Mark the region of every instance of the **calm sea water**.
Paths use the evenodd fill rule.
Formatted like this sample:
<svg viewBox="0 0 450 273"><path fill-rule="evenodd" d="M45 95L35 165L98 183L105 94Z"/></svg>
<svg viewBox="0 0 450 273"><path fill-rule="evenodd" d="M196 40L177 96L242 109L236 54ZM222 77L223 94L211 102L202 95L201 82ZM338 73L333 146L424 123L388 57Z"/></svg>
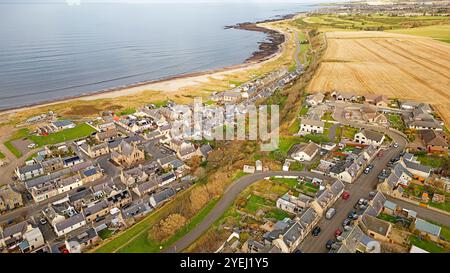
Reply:
<svg viewBox="0 0 450 273"><path fill-rule="evenodd" d="M70 6L62 4L0 4L0 109L14 107L87 93L149 80L154 80L177 75L222 67L241 63L258 49L258 43L267 38L263 33L223 28L224 26L241 22L263 20L295 12L310 10L313 6L297 4L278 4L224 3L218 4L85 4L78 6Z"/></svg>

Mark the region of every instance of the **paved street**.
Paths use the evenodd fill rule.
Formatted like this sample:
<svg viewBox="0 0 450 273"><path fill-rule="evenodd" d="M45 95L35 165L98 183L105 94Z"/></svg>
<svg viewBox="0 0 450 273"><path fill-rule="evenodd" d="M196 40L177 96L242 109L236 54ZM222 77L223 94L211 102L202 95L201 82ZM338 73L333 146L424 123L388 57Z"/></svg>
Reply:
<svg viewBox="0 0 450 273"><path fill-rule="evenodd" d="M218 203L215 206L203 220L196 227L170 247L164 250L163 252L179 252L190 245L209 229L209 228L232 204L241 192L252 184L265 178L279 175L290 176L314 176L323 179L331 179L325 176L308 172L298 171L291 171L287 172L279 171L270 171L268 172L256 173L242 177L234 182L226 189Z"/></svg>

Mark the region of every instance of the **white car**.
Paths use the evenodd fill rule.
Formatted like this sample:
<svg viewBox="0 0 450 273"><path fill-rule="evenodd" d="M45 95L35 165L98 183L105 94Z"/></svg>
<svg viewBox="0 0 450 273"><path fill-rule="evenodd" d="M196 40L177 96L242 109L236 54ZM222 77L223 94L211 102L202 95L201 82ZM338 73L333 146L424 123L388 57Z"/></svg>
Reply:
<svg viewBox="0 0 450 273"><path fill-rule="evenodd" d="M32 143L27 146L29 149L32 149L36 147L37 145L34 143Z"/></svg>
<svg viewBox="0 0 450 273"><path fill-rule="evenodd" d="M398 143L394 143L393 146L394 148L398 148L399 146L399 144Z"/></svg>

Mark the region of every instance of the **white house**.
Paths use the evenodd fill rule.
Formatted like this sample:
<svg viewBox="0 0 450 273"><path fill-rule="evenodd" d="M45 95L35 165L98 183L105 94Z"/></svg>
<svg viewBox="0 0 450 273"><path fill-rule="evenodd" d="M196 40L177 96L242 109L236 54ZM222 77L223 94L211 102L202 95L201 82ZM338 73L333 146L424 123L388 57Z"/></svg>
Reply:
<svg viewBox="0 0 450 273"><path fill-rule="evenodd" d="M368 145L380 146L383 142L385 138L384 134L372 130L364 129L354 135L354 141L357 143Z"/></svg>
<svg viewBox="0 0 450 273"><path fill-rule="evenodd" d="M321 104L323 100L326 97L321 93L320 92L309 96L308 97L306 100L306 103L311 106L315 106Z"/></svg>
<svg viewBox="0 0 450 273"><path fill-rule="evenodd" d="M18 178L22 181L24 181L35 177L40 176L44 174L44 170L41 164L39 163L34 163L36 164L27 165L20 167L15 170L15 172Z"/></svg>
<svg viewBox="0 0 450 273"><path fill-rule="evenodd" d="M77 214L75 215L58 222L58 223L54 224L54 228L55 232L58 236L62 236L71 232L86 225L86 222L84 217L83 214Z"/></svg>
<svg viewBox="0 0 450 273"><path fill-rule="evenodd" d="M304 117L301 121L300 129L298 133L299 135L316 134L322 134L324 130L324 122L320 120L311 119L305 118Z"/></svg>
<svg viewBox="0 0 450 273"><path fill-rule="evenodd" d="M298 161L311 161L317 154L319 150L319 146L316 144L312 142L311 142L306 145L304 145L296 149L291 155L292 158Z"/></svg>

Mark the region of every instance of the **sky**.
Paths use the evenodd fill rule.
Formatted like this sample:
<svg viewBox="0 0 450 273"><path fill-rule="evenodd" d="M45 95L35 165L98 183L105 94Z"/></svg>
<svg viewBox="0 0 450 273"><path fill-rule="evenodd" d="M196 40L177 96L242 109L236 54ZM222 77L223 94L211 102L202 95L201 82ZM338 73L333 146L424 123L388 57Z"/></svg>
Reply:
<svg viewBox="0 0 450 273"><path fill-rule="evenodd" d="M84 3L109 3L113 2L128 3L165 3L169 2L178 3L201 2L209 2L218 3L222 2L245 3L302 3L327 2L327 0L0 0L0 3L15 3L19 2L24 3L50 3L48 2L64 3L67 1L72 1ZM340 0L343 2L344 0Z"/></svg>

